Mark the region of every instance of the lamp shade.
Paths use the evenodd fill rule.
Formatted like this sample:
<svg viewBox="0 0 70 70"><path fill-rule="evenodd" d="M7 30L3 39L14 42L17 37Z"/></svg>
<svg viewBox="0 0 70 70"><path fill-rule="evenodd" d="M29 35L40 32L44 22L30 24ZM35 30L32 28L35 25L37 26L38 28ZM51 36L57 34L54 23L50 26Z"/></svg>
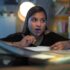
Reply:
<svg viewBox="0 0 70 70"><path fill-rule="evenodd" d="M20 5L18 13L18 17L23 21L26 16L28 11L31 7L35 6L33 3L29 2L24 2Z"/></svg>

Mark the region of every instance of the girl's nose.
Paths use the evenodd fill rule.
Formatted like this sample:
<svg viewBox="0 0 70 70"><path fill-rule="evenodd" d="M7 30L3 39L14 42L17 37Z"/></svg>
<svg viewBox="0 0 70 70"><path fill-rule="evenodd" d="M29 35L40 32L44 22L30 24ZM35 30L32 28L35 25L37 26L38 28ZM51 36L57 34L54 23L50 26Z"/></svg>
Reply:
<svg viewBox="0 0 70 70"><path fill-rule="evenodd" d="M41 23L39 19L36 24L36 25L40 27L41 25Z"/></svg>

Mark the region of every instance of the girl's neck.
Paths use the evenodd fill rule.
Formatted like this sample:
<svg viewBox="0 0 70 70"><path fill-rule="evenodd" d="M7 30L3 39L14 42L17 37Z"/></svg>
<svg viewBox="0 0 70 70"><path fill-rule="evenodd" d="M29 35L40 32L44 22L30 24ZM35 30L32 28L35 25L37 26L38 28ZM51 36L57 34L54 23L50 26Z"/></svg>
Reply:
<svg viewBox="0 0 70 70"><path fill-rule="evenodd" d="M37 36L36 39L35 46L39 46L40 45L42 41L44 36L42 34L41 36Z"/></svg>

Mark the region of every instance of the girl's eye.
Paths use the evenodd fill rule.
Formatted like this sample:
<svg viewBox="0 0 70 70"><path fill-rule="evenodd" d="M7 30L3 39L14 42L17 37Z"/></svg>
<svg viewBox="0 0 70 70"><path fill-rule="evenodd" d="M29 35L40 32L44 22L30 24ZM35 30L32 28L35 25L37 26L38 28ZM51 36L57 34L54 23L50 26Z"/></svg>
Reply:
<svg viewBox="0 0 70 70"><path fill-rule="evenodd" d="M46 23L46 19L41 19L42 24L43 23Z"/></svg>
<svg viewBox="0 0 70 70"><path fill-rule="evenodd" d="M31 21L33 22L37 22L37 18L32 18Z"/></svg>
<svg viewBox="0 0 70 70"><path fill-rule="evenodd" d="M46 23L46 19L44 18L39 19L34 17L33 18L32 16L31 21L34 22L40 21L42 23Z"/></svg>

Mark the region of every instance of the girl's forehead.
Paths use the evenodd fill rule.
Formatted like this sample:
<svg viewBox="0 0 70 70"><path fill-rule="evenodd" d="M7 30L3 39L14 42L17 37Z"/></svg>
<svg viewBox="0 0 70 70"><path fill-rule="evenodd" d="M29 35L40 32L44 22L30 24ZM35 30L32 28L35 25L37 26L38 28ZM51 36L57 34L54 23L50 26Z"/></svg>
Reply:
<svg viewBox="0 0 70 70"><path fill-rule="evenodd" d="M33 14L32 17L46 17L44 13L45 12L37 12Z"/></svg>

